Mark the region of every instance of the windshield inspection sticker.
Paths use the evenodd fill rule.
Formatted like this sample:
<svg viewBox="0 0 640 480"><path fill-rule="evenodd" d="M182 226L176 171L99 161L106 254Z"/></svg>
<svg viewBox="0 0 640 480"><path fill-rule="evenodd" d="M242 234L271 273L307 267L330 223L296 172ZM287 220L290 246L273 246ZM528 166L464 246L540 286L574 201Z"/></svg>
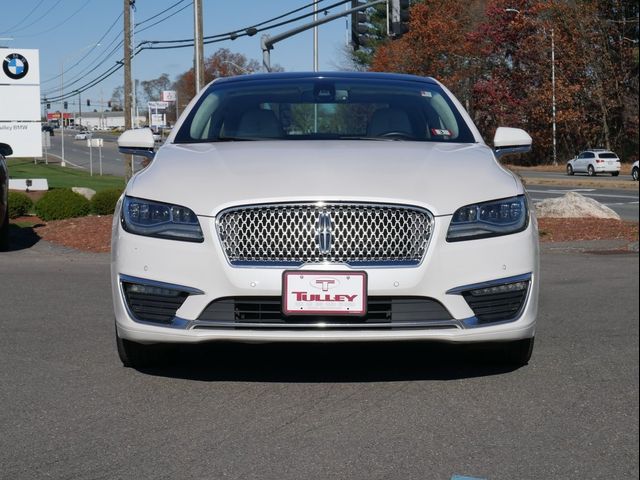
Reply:
<svg viewBox="0 0 640 480"><path fill-rule="evenodd" d="M432 128L431 131L432 135L443 136L451 136L451 132L449 130L445 129L440 129Z"/></svg>
<svg viewBox="0 0 640 480"><path fill-rule="evenodd" d="M421 91L421 96L423 97L432 98L432 93L429 91Z"/></svg>

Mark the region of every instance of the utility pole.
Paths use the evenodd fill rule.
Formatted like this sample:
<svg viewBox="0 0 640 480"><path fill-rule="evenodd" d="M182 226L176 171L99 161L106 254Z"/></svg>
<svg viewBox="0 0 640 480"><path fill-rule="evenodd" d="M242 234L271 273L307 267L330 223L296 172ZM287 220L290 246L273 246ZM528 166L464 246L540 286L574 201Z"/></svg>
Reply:
<svg viewBox="0 0 640 480"><path fill-rule="evenodd" d="M131 57L132 53L131 42L131 22L130 13L131 5L130 0L124 0L124 98L124 112L125 130L132 129L132 94L131 71ZM125 155L125 178L127 182L132 177L133 171L133 155Z"/></svg>
<svg viewBox="0 0 640 480"><path fill-rule="evenodd" d="M203 32L202 9L202 0L194 0L194 62L195 92L197 95L204 85L204 68L203 45Z"/></svg>
<svg viewBox="0 0 640 480"><path fill-rule="evenodd" d="M557 156L556 133L556 91L555 68L555 49L554 30L555 29L551 28L551 58L552 80L552 124L553 158L553 165L556 166L557 164Z"/></svg>

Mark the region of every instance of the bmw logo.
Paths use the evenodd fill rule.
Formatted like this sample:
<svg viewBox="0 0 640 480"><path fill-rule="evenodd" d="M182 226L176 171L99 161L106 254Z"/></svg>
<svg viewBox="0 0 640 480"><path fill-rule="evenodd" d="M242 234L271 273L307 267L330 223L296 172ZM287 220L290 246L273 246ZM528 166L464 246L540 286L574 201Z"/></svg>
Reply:
<svg viewBox="0 0 640 480"><path fill-rule="evenodd" d="M3 70L6 75L10 78L14 80L18 80L24 78L27 74L29 69L29 65L27 59L23 56L17 53L13 53L4 58L3 65Z"/></svg>

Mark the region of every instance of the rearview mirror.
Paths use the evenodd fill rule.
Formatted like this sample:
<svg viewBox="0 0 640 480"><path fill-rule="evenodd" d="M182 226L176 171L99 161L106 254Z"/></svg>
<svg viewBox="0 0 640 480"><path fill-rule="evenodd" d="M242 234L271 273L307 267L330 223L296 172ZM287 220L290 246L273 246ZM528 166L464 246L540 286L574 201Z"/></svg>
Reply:
<svg viewBox="0 0 640 480"><path fill-rule="evenodd" d="M528 133L521 129L505 127L498 127L495 134L493 142L494 146L494 151L496 158L500 158L506 155L526 153L531 151L532 139Z"/></svg>
<svg viewBox="0 0 640 480"><path fill-rule="evenodd" d="M155 142L154 140L152 131L146 127L141 129L137 129L127 130L121 134L117 141L120 153L141 156L146 158L153 159L155 154L154 149Z"/></svg>
<svg viewBox="0 0 640 480"><path fill-rule="evenodd" d="M4 143L0 143L0 155L4 157L7 157L13 154L13 151L10 145Z"/></svg>

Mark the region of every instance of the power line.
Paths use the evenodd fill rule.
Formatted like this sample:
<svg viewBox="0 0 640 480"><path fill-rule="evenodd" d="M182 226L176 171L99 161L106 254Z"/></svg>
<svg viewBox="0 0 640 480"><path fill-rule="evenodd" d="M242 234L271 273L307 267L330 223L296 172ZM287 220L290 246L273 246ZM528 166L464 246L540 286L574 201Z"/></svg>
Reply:
<svg viewBox="0 0 640 480"><path fill-rule="evenodd" d="M33 25L37 23L42 19L46 17L50 12L56 8L59 3L63 0L58 0L56 3L47 10L39 17L35 20L29 24L21 28L23 29L28 28Z"/></svg>
<svg viewBox="0 0 640 480"><path fill-rule="evenodd" d="M268 30L292 23L297 21L314 15L314 12L309 13L295 17L286 21L267 26L263 28L255 28L286 17L324 1L325 0L316 0L316 1L283 14L264 21L244 29L240 29L222 34L213 35L205 37L205 44L217 43L228 40L233 40L241 36L252 36L259 32ZM121 60L94 79L68 93L49 98L41 102L58 102L70 98L95 86L110 77L124 66L122 59ZM186 39L184 40L152 41L146 41L140 42L132 54L132 58L139 54L144 50L181 48L193 46L193 39ZM322 9L325 12L335 7L350 2L350 0L341 0ZM190 42L183 45L163 46L144 46L149 44L164 43L180 43L182 42ZM121 41L116 49L123 43ZM173 13L176 15L179 11Z"/></svg>
<svg viewBox="0 0 640 480"><path fill-rule="evenodd" d="M20 24L27 20L40 6L44 1L45 0L40 0L32 10L16 24L8 29L1 32L0 33L4 33L13 31L16 28L20 26Z"/></svg>
<svg viewBox="0 0 640 480"><path fill-rule="evenodd" d="M34 34L22 35L17 35L23 38L28 37L32 37L37 36L53 31L57 29L63 25L76 15L89 4L91 0L87 0L82 6L75 11L68 17L56 25L48 29Z"/></svg>
<svg viewBox="0 0 640 480"><path fill-rule="evenodd" d="M94 43L100 44L113 28L120 19L124 13L120 13L118 16L107 30L97 42ZM72 70L94 52L94 50L89 50L86 54L75 63L64 71L68 72ZM42 81L40 85L43 85L59 78L63 75L59 74ZM118 37L115 38L107 48L109 48Z"/></svg>
<svg viewBox="0 0 640 480"><path fill-rule="evenodd" d="M123 44L123 40L121 40L112 50L96 59L96 60L73 77L70 80L64 87L70 87L81 81L84 73L91 69L95 70L105 63ZM187 0L181 0L170 7L137 24L139 25L155 18L171 9ZM187 4L186 6L149 26L142 29L144 30L167 20L184 9L189 7L191 4ZM98 42L99 44L102 40L119 20L123 14L121 12L112 25ZM104 51L106 51L122 36L121 32L105 47ZM62 87L56 87L45 92L45 96L61 91ZM92 52L88 52L84 57L74 64L74 66L78 64ZM48 82L57 78L60 78L61 74L60 74L42 83ZM73 66L68 69L71 70Z"/></svg>
<svg viewBox="0 0 640 480"><path fill-rule="evenodd" d="M250 34L252 35L262 30L257 30L256 28L286 17L320 3L325 0L315 0L315 1L280 15L251 26L220 34L213 35L202 37L206 40L216 38L223 38L233 40L241 36L246 36L248 31L255 28L255 31ZM191 42L191 44L186 46L193 46L193 38L188 38L188 39L157 41L148 41L140 43L159 44L167 44ZM346 3L351 0L342 0L335 4L326 7L322 10L327 10L336 6ZM314 14L313 12L310 13L291 20L292 21L296 21L302 18L305 18Z"/></svg>
<svg viewBox="0 0 640 480"><path fill-rule="evenodd" d="M134 27L136 27L148 22L168 11L172 9L180 4L188 0L180 0L169 7L146 19L135 24Z"/></svg>
<svg viewBox="0 0 640 480"><path fill-rule="evenodd" d="M186 9L191 7L191 4L187 4L178 10L174 12L166 17L157 21L152 24L145 27L139 30L137 30L133 29L136 34L151 28L156 25L163 22L172 17L176 15ZM142 21L141 23L135 25L141 25Z"/></svg>

